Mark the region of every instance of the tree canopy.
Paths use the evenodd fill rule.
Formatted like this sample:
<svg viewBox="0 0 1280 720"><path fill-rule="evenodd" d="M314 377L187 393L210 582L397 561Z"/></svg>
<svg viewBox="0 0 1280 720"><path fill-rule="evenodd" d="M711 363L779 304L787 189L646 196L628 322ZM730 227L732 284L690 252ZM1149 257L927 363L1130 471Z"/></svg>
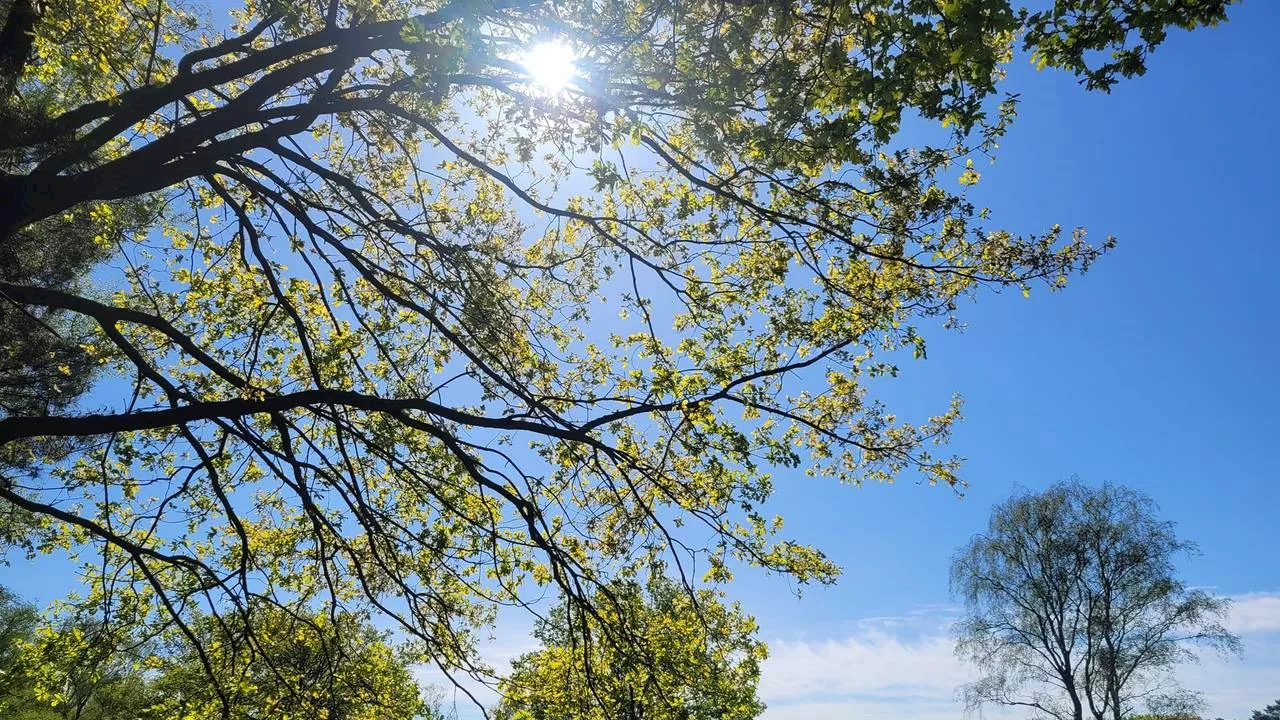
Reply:
<svg viewBox="0 0 1280 720"><path fill-rule="evenodd" d="M1189 588L1177 575L1175 560L1196 547L1175 535L1173 523L1157 519L1155 502L1137 491L1109 484L1095 489L1073 481L1058 483L1040 493L1020 492L993 510L988 530L957 552L952 565L953 586L966 602L966 616L958 625L957 651L980 669L980 678L964 688L964 696L971 709L989 704L1020 708L1054 720L1121 720L1135 716L1145 705L1161 717L1194 717L1199 696L1180 687L1171 675L1175 664L1196 659L1196 647L1236 652L1240 641L1222 625L1229 603L1202 590Z"/></svg>
<svg viewBox="0 0 1280 720"><path fill-rule="evenodd" d="M1275 720L1280 719L1280 698L1260 710L1254 710L1250 717L1250 720Z"/></svg>
<svg viewBox="0 0 1280 720"><path fill-rule="evenodd" d="M35 609L0 587L0 720L203 720L223 717L226 707L238 718L322 718L326 720L431 720L440 716L398 652L363 619L347 613L332 617L263 606L244 616L228 615L235 627L219 627L213 616L202 616L193 624L220 684L212 684L194 646L144 634L146 626L113 624L76 610L56 623L41 623Z"/></svg>
<svg viewBox="0 0 1280 720"><path fill-rule="evenodd" d="M643 589L635 581L611 584L609 601L595 603L602 611L599 618L562 603L539 622L535 634L542 647L517 659L498 687L501 701L495 716L505 720L754 720L765 708L756 696L761 661L766 657L765 644L754 637L755 622L735 604L726 604L718 593L703 589L691 595L682 586L663 575L654 575ZM584 643L581 638L596 638L596 642Z"/></svg>
<svg viewBox="0 0 1280 720"><path fill-rule="evenodd" d="M445 673L490 674L476 647L500 606L535 604L547 588L604 623L611 583L662 563L687 586L727 580L736 566L753 565L804 582L832 582L839 569L818 550L790 541L762 510L775 481L802 472L849 484L908 476L957 485L959 461L936 451L960 416L959 401L942 401L935 416L903 421L874 398L868 381L896 376L901 358L925 355L925 334L960 322L961 301L985 288L1060 287L1112 245L1049 223L1031 233L1002 229L965 195L1013 117L1017 98L1001 93L1002 68L1019 49L1099 90L1140 72L1168 29L1222 21L1227 0L1063 0L1032 10L1006 0L619 0L608 2L517 0L243 0L226 19L179 0L5 0L1 34L0 257L21 256L28 270L0 273L4 315L30 329L6 338L1 378L67 376L63 402L0 402L1 503L29 520L22 539L35 551L67 552L85 562L88 586L74 601L191 647L228 712L213 639L276 608L296 614L377 611ZM567 87L553 91L533 79L521 59L545 42L576 58ZM63 274L45 275L32 250L55 236L83 246ZM88 368L102 368L94 392L83 396ZM109 259L82 282L98 250Z"/></svg>

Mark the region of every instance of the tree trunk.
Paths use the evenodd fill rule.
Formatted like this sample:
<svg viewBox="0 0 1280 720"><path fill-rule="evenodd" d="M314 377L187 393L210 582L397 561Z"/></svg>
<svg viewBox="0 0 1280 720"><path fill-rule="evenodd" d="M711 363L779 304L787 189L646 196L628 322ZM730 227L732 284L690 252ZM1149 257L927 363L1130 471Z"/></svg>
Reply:
<svg viewBox="0 0 1280 720"><path fill-rule="evenodd" d="M9 98L14 92L19 78L29 59L33 49L35 26L41 15L33 0L12 0L0 32L0 100Z"/></svg>

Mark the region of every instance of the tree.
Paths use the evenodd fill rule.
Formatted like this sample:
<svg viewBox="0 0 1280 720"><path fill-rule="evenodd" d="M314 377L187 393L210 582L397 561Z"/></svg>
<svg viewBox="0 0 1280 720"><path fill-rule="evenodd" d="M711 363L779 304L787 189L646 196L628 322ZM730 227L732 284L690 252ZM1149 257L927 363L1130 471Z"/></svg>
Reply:
<svg viewBox="0 0 1280 720"><path fill-rule="evenodd" d="M154 696L140 671L107 651L101 635L90 624L70 623L55 627L45 624L37 609L6 588L0 587L0 718L10 720L142 720L156 716L147 713Z"/></svg>
<svg viewBox="0 0 1280 720"><path fill-rule="evenodd" d="M1280 700L1275 701L1261 710L1255 710L1251 715L1249 720L1280 720Z"/></svg>
<svg viewBox="0 0 1280 720"><path fill-rule="evenodd" d="M32 635L39 620L35 608L24 602L11 591L0 585L0 718L36 718L35 714L27 712L34 698L33 684L22 669L21 660L22 643Z"/></svg>
<svg viewBox="0 0 1280 720"><path fill-rule="evenodd" d="M1040 493L1022 492L994 508L986 534L976 536L952 559L952 583L966 603L966 616L958 625L957 652L980 668L983 677L963 689L969 707L994 704L1029 708L1056 720L1119 720L1132 717L1143 701L1161 716L1192 716L1197 697L1177 687L1170 673L1177 663L1196 659L1196 646L1236 652L1240 641L1220 624L1229 603L1198 589L1190 589L1176 576L1175 558L1195 550L1194 545L1175 536L1173 523L1157 519L1155 502L1135 490L1107 484L1094 489L1074 481L1057 483Z"/></svg>
<svg viewBox="0 0 1280 720"><path fill-rule="evenodd" d="M94 325L90 318L61 308L0 302L0 417L30 417L65 412L99 377L97 360L83 346L92 341ZM96 214L72 212L60 218L32 223L7 235L0 245L0 281L76 294L93 293L87 276L131 233L150 224L157 209L150 196L123 198L103 204ZM24 127L55 111L53 93L25 84L21 97L13 91L34 38L33 24L46 4L6 0L0 7L0 127ZM0 151L0 172L9 173L46 159L56 147L32 148L11 145ZM15 516L11 505L0 510L0 540L8 544L24 544L27 518ZM0 465L8 474L32 470L33 457L12 447L0 448ZM72 438L42 438L44 454L67 453ZM100 159L96 153L89 154L93 161Z"/></svg>
<svg viewBox="0 0 1280 720"><path fill-rule="evenodd" d="M243 627L261 604L380 612L446 672L487 676L476 646L500 605L524 605L550 587L587 614L599 589L666 559L690 592L699 581L681 569L708 568L707 582L727 581L734 565L754 565L805 582L832 582L839 569L817 550L789 541L761 510L777 473L808 473L855 484L907 475L958 485L958 461L933 454L959 416L959 401L918 422L901 422L869 394L866 378L895 375L900 358L925 355L924 333L958 322L959 301L986 288L1059 287L1111 247L1057 227L1021 234L996 227L964 194L1012 119L1016 101L998 89L1018 40L1038 63L1072 72L1093 89L1139 73L1167 30L1222 21L1227 0L1060 1L1042 12L1001 0L834 0L482 1L244 0L226 24L176 0L6 0L0 77L13 91L0 144L0 248L78 223L118 240L96 276L101 297L42 280L0 279L0 298L16 313L64 312L93 325L93 337L75 342L88 364L108 368L102 391L44 412L17 405L0 411L0 451L32 468L0 480L0 501L41 521L41 549L71 551L95 580L76 602L90 608L124 602L136 624L207 646L201 611L230 615L218 628ZM563 90L532 76L520 60L544 43L578 59ZM154 201L153 228L133 227L116 203ZM897 132L905 116L931 125L908 146ZM215 689L222 684L205 647L197 653Z"/></svg>
<svg viewBox="0 0 1280 720"><path fill-rule="evenodd" d="M498 685L501 701L495 717L505 720L753 720L765 709L756 696L760 662L767 656L764 644L754 637L756 625L737 605L726 605L719 594L704 589L692 597L677 583L658 574L645 589L633 582L616 582L593 603L603 617L574 612L571 605L561 604L538 623L535 633L543 647L514 661L513 672Z"/></svg>
<svg viewBox="0 0 1280 720"><path fill-rule="evenodd" d="M0 717L4 720L141 720L221 718L226 707L235 718L315 717L330 720L437 720L442 716L430 704L408 667L405 655L386 642L386 633L376 631L362 618L345 612L332 617L297 608L257 607L248 615L252 622L225 628L214 615L201 616L192 626L204 642L192 646L173 634L145 637L133 631L127 615L119 625L81 615L64 618L56 624L43 624L36 610L0 588ZM233 614L226 619L233 622L244 619ZM221 682L209 683L210 672Z"/></svg>
<svg viewBox="0 0 1280 720"><path fill-rule="evenodd" d="M93 324L88 318L62 309L0 302L0 418L42 417L68 412L101 375L99 360L86 350L95 339ZM121 223L109 229L87 217L74 216L65 222L40 222L13 234L0 248L0 282L42 287L62 292L92 292L85 281L95 265L103 261L126 227L143 226L151 204L145 199L133 198L105 205ZM40 471L39 457L67 456L77 451L83 440L72 437L43 437L23 446L15 444L0 447L0 483ZM0 563L5 553L15 547L30 551L41 542L41 517L20 506L0 500Z"/></svg>
<svg viewBox="0 0 1280 720"><path fill-rule="evenodd" d="M230 633L211 615L196 625L203 641L196 646L213 649L201 659L190 644L177 642L172 655L148 663L160 669L151 687L163 694L159 716L214 720L221 717L224 704L235 708L235 718L315 717L330 720L437 720L438 714L429 706L406 661L408 656L386 642L386 633L376 631L366 620L350 613L329 614L266 606L254 609L247 617L232 615ZM203 663L207 660L213 667L213 674L226 682L210 685ZM228 635L240 641L232 644L218 642Z"/></svg>

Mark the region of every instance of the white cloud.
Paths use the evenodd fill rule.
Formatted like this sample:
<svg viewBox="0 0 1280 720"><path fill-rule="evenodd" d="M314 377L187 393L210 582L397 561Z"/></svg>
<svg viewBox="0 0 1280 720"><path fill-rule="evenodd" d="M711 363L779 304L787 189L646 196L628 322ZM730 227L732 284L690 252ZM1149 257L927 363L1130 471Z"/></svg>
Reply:
<svg viewBox="0 0 1280 720"><path fill-rule="evenodd" d="M895 720L959 720L962 716L958 704L951 702L916 702L908 703L898 700L866 700L851 698L842 700L771 704L763 716L763 720L862 720L868 718L891 718ZM986 717L990 720L1005 717L988 713Z"/></svg>
<svg viewBox="0 0 1280 720"><path fill-rule="evenodd" d="M412 669L416 680L439 698L442 711L458 720L483 720L485 715L477 704L492 708L498 700L491 678L481 682L463 673L454 673L452 679L433 665L418 665ZM500 673L508 671L512 661L524 654L538 649L538 645L530 634L530 624L527 617L509 613L493 627L493 636L482 640L479 644L480 657L492 668Z"/></svg>
<svg viewBox="0 0 1280 720"><path fill-rule="evenodd" d="M857 623L839 638L774 640L770 642L770 656L763 667L760 694L769 706L764 720L872 720L909 717L913 720L957 720L963 709L955 700L956 687L971 679L971 671L954 656L952 639L947 630L957 615L954 608L933 605L899 617L871 618Z"/></svg>
<svg viewBox="0 0 1280 720"><path fill-rule="evenodd" d="M935 604L914 609L901 616L868 618L844 625L844 630L829 637L798 637L769 640L770 656L763 667L760 694L768 705L764 720L961 720L964 710L955 697L955 688L972 678L972 670L955 657L949 628L959 609ZM1246 645L1243 659L1205 656L1201 663L1180 668L1178 674L1185 686L1202 691L1208 704L1206 716L1240 720L1280 696L1280 591L1250 593L1234 596L1228 627L1242 636ZM513 642L484 642L484 657L502 670L513 658L536 647L520 623L508 623L494 633ZM445 708L454 710L459 720L480 720L481 713L461 691L455 691L438 671L421 667L418 679L444 690ZM485 704L495 701L492 691L467 681L466 686ZM985 720L1016 720L1026 714L989 710L984 713Z"/></svg>
<svg viewBox="0 0 1280 720"><path fill-rule="evenodd" d="M956 720L963 715L963 705L955 700L955 689L972 677L971 670L955 657L948 627L955 616L953 608L929 607L901 617L866 619L837 637L771 640L770 657L762 669L761 696L769 706L763 720L897 720L905 716L917 720ZM1236 595L1227 625L1245 639L1244 659L1205 656L1200 663L1179 668L1178 676L1187 687L1203 691L1208 705L1206 716L1241 720L1280 695L1280 591ZM1019 716L987 711L988 719Z"/></svg>
<svg viewBox="0 0 1280 720"><path fill-rule="evenodd" d="M1250 593L1233 597L1233 602L1229 626L1234 632L1241 633L1280 632L1280 591Z"/></svg>
<svg viewBox="0 0 1280 720"><path fill-rule="evenodd" d="M923 699L949 701L955 686L965 681L967 673L953 657L951 639L943 634L932 634L912 639L904 639L891 631L878 627L864 627L848 637L815 642L778 640L770 643L770 657L765 666L760 693L766 698L782 700L812 699L835 695L856 695L869 698L911 696Z"/></svg>

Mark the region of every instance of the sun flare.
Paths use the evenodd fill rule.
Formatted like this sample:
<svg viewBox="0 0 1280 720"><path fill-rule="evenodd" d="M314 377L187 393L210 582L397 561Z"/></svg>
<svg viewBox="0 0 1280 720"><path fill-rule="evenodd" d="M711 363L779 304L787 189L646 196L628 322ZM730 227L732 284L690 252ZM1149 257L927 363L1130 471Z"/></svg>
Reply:
<svg viewBox="0 0 1280 720"><path fill-rule="evenodd" d="M562 91L568 87L578 75L577 56L573 49L563 42L550 41L541 43L531 48L524 57L522 63L533 85L543 92L553 94Z"/></svg>

